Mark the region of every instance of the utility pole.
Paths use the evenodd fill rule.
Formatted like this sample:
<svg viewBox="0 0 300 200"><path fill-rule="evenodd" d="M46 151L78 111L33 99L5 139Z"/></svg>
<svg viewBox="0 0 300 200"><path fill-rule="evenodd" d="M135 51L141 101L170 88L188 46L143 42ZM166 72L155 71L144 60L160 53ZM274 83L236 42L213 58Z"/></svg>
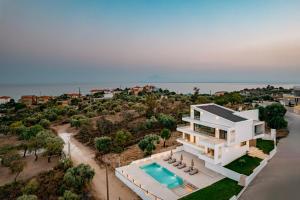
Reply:
<svg viewBox="0 0 300 200"><path fill-rule="evenodd" d="M107 193L107 200L109 200L109 189L108 178L108 174L107 163L105 163L106 171L106 179Z"/></svg>
<svg viewBox="0 0 300 200"><path fill-rule="evenodd" d="M70 160L71 158L71 152L70 147L71 149L70 142L71 136L69 136L68 141L68 155Z"/></svg>

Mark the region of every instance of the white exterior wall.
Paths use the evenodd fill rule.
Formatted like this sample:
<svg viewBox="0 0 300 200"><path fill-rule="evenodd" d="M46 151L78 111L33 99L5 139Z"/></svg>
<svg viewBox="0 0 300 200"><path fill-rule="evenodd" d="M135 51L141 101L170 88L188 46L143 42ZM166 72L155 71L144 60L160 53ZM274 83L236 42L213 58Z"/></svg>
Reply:
<svg viewBox="0 0 300 200"><path fill-rule="evenodd" d="M259 120L259 112L256 108L255 110L250 110L238 112L233 113L235 114L235 115L243 117L249 119L255 120Z"/></svg>
<svg viewBox="0 0 300 200"><path fill-rule="evenodd" d="M249 149L249 142L247 142L247 144L241 148L240 143L232 146L227 147L223 147L222 156L222 160L221 164L222 166L226 165L240 157L246 154L246 153Z"/></svg>
<svg viewBox="0 0 300 200"><path fill-rule="evenodd" d="M233 122L213 114L209 112L197 107L199 105L192 105L191 107L190 118L185 118L186 121L190 122L190 127L192 131L194 123L214 128L216 128L216 132L215 137L219 139L219 130L223 130L227 131L227 142L221 145L221 158L219 158L219 145L215 144L215 145L208 144L204 145L205 147L205 152L207 151L207 147L213 148L215 152L214 159L208 157L202 154L203 150L198 148L199 146L196 147L190 146L194 144L183 144L184 150L197 156L201 159L214 164L219 163L223 166L244 155L249 151L249 140L254 139L255 135L254 134L254 120L258 122L258 110L253 110L238 112L234 112L234 114L248 119L248 120L237 122ZM194 110L200 111L200 120L194 119ZM188 133L192 136L196 135L196 144L200 146L199 140L202 138L198 139L198 134L192 133ZM246 140L247 144L241 147L241 142L245 142Z"/></svg>
<svg viewBox="0 0 300 200"><path fill-rule="evenodd" d="M0 104L4 104L9 102L10 101L10 97L9 99L0 99Z"/></svg>
<svg viewBox="0 0 300 200"><path fill-rule="evenodd" d="M241 142L246 141L253 139L253 134L254 130L253 121L251 120L246 120L248 121L243 121L236 123L235 124L235 134L236 132L235 140L235 144L237 144Z"/></svg>

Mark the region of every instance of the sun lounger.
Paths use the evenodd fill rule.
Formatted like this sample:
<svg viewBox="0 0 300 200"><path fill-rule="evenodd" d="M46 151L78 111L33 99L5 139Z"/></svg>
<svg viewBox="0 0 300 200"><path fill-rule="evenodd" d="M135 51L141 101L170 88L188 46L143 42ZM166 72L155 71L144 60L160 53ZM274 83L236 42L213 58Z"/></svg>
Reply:
<svg viewBox="0 0 300 200"><path fill-rule="evenodd" d="M171 156L169 156L163 159L165 161L169 161L171 158Z"/></svg>
<svg viewBox="0 0 300 200"><path fill-rule="evenodd" d="M176 162L176 160L177 159L173 158L169 160L168 163L171 164Z"/></svg>
<svg viewBox="0 0 300 200"><path fill-rule="evenodd" d="M175 167L181 164L181 161L178 161L174 163L173 166L175 166Z"/></svg>
<svg viewBox="0 0 300 200"><path fill-rule="evenodd" d="M177 166L178 169L182 169L186 167L186 164L184 163L181 164Z"/></svg>
<svg viewBox="0 0 300 200"><path fill-rule="evenodd" d="M198 169L194 169L190 171L189 174L192 175L193 175L198 173Z"/></svg>
<svg viewBox="0 0 300 200"><path fill-rule="evenodd" d="M183 171L187 173L190 172L192 169L192 167L188 167L188 168Z"/></svg>

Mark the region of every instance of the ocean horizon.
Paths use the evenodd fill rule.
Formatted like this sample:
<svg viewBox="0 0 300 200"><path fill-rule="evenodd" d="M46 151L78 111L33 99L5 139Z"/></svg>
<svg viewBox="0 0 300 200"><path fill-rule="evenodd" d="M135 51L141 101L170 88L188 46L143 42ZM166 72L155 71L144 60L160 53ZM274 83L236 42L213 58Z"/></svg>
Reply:
<svg viewBox="0 0 300 200"><path fill-rule="evenodd" d="M177 93L181 93L185 94L192 93L194 87L198 87L200 89L200 93L212 94L218 91L227 91L229 92L241 90L245 88L250 88L266 87L267 85L271 85L276 87L291 88L294 86L300 84L294 83L278 83L266 82L262 83L250 82L104 82L100 83L47 83L17 84L0 84L0 96L9 96L17 100L23 95L44 95L57 96L65 93L69 93L78 92L80 87L81 94L88 94L91 89L100 88L123 88L137 86L137 85L142 86L148 84L154 85L159 88L166 89L173 91Z"/></svg>

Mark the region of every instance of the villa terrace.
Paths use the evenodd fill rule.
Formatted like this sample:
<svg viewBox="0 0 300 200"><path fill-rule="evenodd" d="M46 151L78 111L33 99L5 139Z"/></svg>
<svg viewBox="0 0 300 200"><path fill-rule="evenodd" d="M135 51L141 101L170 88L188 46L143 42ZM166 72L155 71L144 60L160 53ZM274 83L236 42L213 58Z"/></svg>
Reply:
<svg viewBox="0 0 300 200"><path fill-rule="evenodd" d="M127 179L127 186L129 180L133 186L134 185L135 189L131 188L137 193L144 193L148 198L146 199L158 199L171 200L178 199L189 194L194 191L208 186L224 178L224 176L210 170L204 166L204 162L195 156L180 149L176 152L176 149L172 157L179 161L182 154L183 161L188 166L183 169L179 169L166 161L162 160L166 157L170 155L170 152L166 152L159 154L154 155L149 158L146 158L142 160L134 161L129 165L116 169L116 175L123 176L123 182L125 181L124 178ZM184 183L183 185L170 189L167 186L160 183L140 168L151 163L156 163L165 168L179 177L183 179ZM191 160L195 161L194 162L194 168L199 170L198 174L190 175L183 170L191 165ZM139 188L140 192L136 191Z"/></svg>

